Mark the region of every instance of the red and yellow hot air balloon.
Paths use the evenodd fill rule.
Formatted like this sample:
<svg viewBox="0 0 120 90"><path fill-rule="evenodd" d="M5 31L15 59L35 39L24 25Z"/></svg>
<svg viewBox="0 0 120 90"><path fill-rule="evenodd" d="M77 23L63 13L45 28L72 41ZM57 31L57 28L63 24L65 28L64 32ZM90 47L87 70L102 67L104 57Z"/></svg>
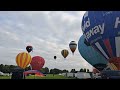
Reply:
<svg viewBox="0 0 120 90"><path fill-rule="evenodd" d="M23 53L19 53L16 57L16 61L17 65L23 69L24 69L30 64L32 59L30 54L25 52L21 52Z"/></svg>

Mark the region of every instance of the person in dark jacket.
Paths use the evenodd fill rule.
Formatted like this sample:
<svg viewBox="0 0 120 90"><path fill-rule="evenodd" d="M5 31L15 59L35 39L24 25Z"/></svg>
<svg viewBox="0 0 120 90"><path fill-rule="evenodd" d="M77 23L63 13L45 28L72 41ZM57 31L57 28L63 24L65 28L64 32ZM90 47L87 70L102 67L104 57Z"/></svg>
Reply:
<svg viewBox="0 0 120 90"><path fill-rule="evenodd" d="M18 67L14 69L12 73L11 79L25 79L24 73L23 75L24 70Z"/></svg>

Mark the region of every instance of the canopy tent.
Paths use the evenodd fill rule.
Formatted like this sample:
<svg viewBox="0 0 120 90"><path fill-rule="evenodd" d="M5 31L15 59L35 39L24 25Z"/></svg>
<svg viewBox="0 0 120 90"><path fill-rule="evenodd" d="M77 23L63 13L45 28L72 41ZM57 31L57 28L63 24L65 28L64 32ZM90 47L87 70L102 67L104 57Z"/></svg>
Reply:
<svg viewBox="0 0 120 90"><path fill-rule="evenodd" d="M40 77L44 76L44 74L37 70L27 70L29 71L25 71L24 74L25 76L29 74L35 74L36 76L40 76Z"/></svg>

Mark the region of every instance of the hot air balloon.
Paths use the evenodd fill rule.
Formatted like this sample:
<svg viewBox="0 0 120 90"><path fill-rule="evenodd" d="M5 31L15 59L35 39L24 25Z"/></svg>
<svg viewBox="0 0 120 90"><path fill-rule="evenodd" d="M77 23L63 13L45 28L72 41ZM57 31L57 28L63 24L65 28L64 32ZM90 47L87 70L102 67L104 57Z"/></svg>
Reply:
<svg viewBox="0 0 120 90"><path fill-rule="evenodd" d="M21 52L23 53L19 53L16 57L16 61L17 65L23 69L24 69L30 64L32 59L30 54L25 52Z"/></svg>
<svg viewBox="0 0 120 90"><path fill-rule="evenodd" d="M27 46L26 49L28 52L29 54L32 50L33 52L33 47L31 46Z"/></svg>
<svg viewBox="0 0 120 90"><path fill-rule="evenodd" d="M82 30L85 38L87 42L89 42L92 47L96 50L104 57L108 60L114 70L120 70L120 11L87 11L84 15L82 21Z"/></svg>
<svg viewBox="0 0 120 90"><path fill-rule="evenodd" d="M65 49L61 51L62 56L65 58L67 57L69 53L68 50Z"/></svg>
<svg viewBox="0 0 120 90"><path fill-rule="evenodd" d="M90 47L87 43L86 45L85 41L84 36L82 35L79 40L78 43L78 49L81 55L87 62L100 71L101 71L106 68L107 68L107 65L108 61L100 54L95 50L94 49L91 45Z"/></svg>
<svg viewBox="0 0 120 90"><path fill-rule="evenodd" d="M75 41L71 41L69 45L70 49L72 51L73 55L76 49L77 45Z"/></svg>
<svg viewBox="0 0 120 90"><path fill-rule="evenodd" d="M32 70L39 70L44 66L45 62L44 58L43 58L39 56L34 56L32 59L31 63L30 64L32 68Z"/></svg>
<svg viewBox="0 0 120 90"><path fill-rule="evenodd" d="M54 56L54 60L55 59L58 57Z"/></svg>

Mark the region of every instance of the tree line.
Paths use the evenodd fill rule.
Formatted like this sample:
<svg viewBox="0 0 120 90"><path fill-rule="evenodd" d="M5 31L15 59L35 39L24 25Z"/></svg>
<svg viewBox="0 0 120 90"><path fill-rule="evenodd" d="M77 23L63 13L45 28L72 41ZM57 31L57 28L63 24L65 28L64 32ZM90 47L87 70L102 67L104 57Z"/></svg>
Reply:
<svg viewBox="0 0 120 90"><path fill-rule="evenodd" d="M52 69L49 69L48 67L44 67L46 68L42 68L41 70L38 70L44 74L54 74L65 73L72 72L70 73L84 72L89 72L89 69L83 68L85 69L82 68L78 71L74 70L76 69L71 69L71 71L65 70L67 69L61 70L56 68ZM14 69L18 67L19 66L11 65L6 65L0 64L0 71L4 73L11 73L15 70ZM26 66L25 71L30 70L31 70L31 69L30 65L29 67L27 67Z"/></svg>

